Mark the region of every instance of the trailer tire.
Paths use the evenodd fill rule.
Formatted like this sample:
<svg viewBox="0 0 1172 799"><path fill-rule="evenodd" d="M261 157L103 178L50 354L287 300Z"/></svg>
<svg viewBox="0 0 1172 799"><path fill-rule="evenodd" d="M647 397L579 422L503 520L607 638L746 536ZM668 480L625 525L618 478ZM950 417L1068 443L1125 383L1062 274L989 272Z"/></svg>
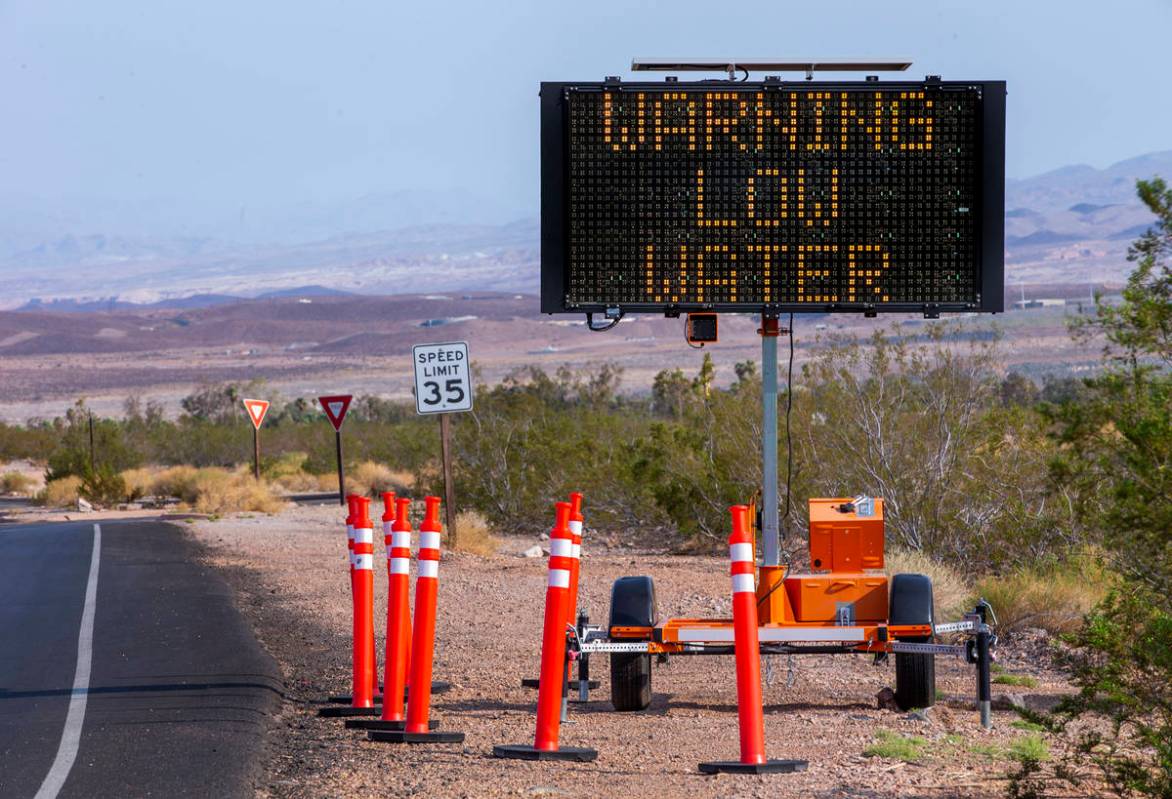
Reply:
<svg viewBox="0 0 1172 799"><path fill-rule="evenodd" d="M935 655L922 653L897 653L895 657L896 682L895 697L897 705L904 710L934 707L936 696L935 673ZM889 619L889 624L934 624L933 592L930 578L924 575L912 574L900 574L892 576ZM932 641L932 635L914 638L900 639L911 643L926 643Z"/></svg>
<svg viewBox="0 0 1172 799"><path fill-rule="evenodd" d="M651 655L642 653L616 652L610 654L611 690L611 700L616 711L629 712L645 710L651 703ZM648 576L625 576L617 579L613 585L609 618L609 626L611 633L617 627L652 627L656 624L657 612L653 579Z"/></svg>
<svg viewBox="0 0 1172 799"><path fill-rule="evenodd" d="M916 653L895 653L896 682L895 697L897 705L904 710L931 708L935 703L935 655Z"/></svg>
<svg viewBox="0 0 1172 799"><path fill-rule="evenodd" d="M650 654L630 653L611 653L610 658L611 688L611 700L616 711L629 712L645 710L651 703L651 658Z"/></svg>

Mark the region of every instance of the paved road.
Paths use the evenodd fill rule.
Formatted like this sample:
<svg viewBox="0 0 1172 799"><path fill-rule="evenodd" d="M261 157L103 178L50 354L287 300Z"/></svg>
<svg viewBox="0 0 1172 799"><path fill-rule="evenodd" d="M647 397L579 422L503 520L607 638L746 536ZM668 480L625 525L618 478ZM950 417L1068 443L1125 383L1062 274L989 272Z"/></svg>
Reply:
<svg viewBox="0 0 1172 799"><path fill-rule="evenodd" d="M95 525L78 523L0 527L0 798L52 797L50 773L62 778L60 797L252 797L258 757L269 716L278 706L281 687L278 670L233 606L230 590L216 572L199 566L195 549L176 526L152 522L102 523L97 570L93 571ZM92 582L92 660L87 690L74 689L87 588ZM76 756L70 765L67 755L67 715L77 721Z"/></svg>

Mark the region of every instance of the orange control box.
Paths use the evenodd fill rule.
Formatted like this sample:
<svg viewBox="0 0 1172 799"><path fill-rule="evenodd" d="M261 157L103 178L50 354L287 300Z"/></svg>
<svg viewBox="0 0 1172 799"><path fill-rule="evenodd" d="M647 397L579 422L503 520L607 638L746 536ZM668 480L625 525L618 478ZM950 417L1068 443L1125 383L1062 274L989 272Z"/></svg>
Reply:
<svg viewBox="0 0 1172 799"><path fill-rule="evenodd" d="M879 498L867 498L872 507L870 514L858 512L867 508L855 507L854 500L847 498L809 499L809 542L810 562L812 571L859 572L884 568L884 537L883 500Z"/></svg>
<svg viewBox="0 0 1172 799"><path fill-rule="evenodd" d="M884 622L888 615L888 582L884 574L836 573L830 574L802 575L785 577L784 586L795 621L800 623L819 622L854 624L862 622Z"/></svg>

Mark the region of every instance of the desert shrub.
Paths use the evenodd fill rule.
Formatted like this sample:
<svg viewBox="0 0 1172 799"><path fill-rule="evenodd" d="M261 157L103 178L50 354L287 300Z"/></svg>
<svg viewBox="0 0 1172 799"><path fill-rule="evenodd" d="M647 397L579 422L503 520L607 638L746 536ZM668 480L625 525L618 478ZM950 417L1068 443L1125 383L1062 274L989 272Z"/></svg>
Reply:
<svg viewBox="0 0 1172 799"><path fill-rule="evenodd" d="M120 474L125 487L125 500L131 502L153 494L156 477L154 470L147 468L125 470Z"/></svg>
<svg viewBox="0 0 1172 799"><path fill-rule="evenodd" d="M977 581L974 592L990 603L996 615L999 629L1009 632L1031 627L1044 629L1052 633L1070 633L1081 627L1084 617L1108 594L1112 578L1100 564L1101 557L1090 550L1068 560L1047 562L1021 567L1003 575L986 577Z"/></svg>
<svg viewBox="0 0 1172 799"><path fill-rule="evenodd" d="M695 379L689 382L672 373L666 381L673 388L663 389L662 372L655 382L670 399L656 399L657 412L672 415L673 421L654 421L636 443L633 469L635 478L646 487L661 512L685 535L717 547L727 539L728 506L748 502L761 478L761 463L759 458L761 382L748 372L731 391L711 391L703 367Z"/></svg>
<svg viewBox="0 0 1172 799"><path fill-rule="evenodd" d="M382 464L369 461L364 461L347 470L346 483L348 493L371 497L377 497L388 490L398 493L404 493L414 485L414 475L401 471L397 472Z"/></svg>
<svg viewBox="0 0 1172 799"><path fill-rule="evenodd" d="M302 471L280 476L272 479L271 483L273 487L287 493L337 491L337 474L313 474Z"/></svg>
<svg viewBox="0 0 1172 799"><path fill-rule="evenodd" d="M108 463L101 463L94 469L86 468L81 477L79 492L84 498L92 503L104 506L112 506L125 501L127 496L127 486L120 472L116 471L113 466Z"/></svg>
<svg viewBox="0 0 1172 799"><path fill-rule="evenodd" d="M487 556L495 554L499 548L500 542L492 534L487 520L479 513L473 510L466 510L458 513L456 519L457 534L455 550L476 555Z"/></svg>
<svg viewBox="0 0 1172 799"><path fill-rule="evenodd" d="M157 496L175 498L187 503L194 503L197 498L197 478L200 471L190 466L175 466L163 470L154 477L151 489L151 493Z"/></svg>
<svg viewBox="0 0 1172 799"><path fill-rule="evenodd" d="M616 398L617 370L596 366L597 373L560 369L552 377L536 367L514 373L499 385L479 392L474 410L454 420L452 440L457 497L492 520L497 531L536 532L550 527L554 502L566 499L571 491L582 491L586 498L584 513L593 525L630 528L664 521L644 483L635 478L632 468L637 441L649 416L642 404ZM438 494L443 486L437 470L421 473L421 485Z"/></svg>
<svg viewBox="0 0 1172 799"><path fill-rule="evenodd" d="M795 392L793 414L798 486L804 495L851 496L860 493L884 497L887 538L905 549L923 550L938 559L968 563L984 570L1065 551L1070 545L1072 525L1068 507L1049 480L1048 463L1055 449L1034 409L1001 404L997 376L998 343L977 341L965 346L954 344L959 329L942 324L929 327L924 340L912 342L896 333L877 332L866 344L852 339L834 339L803 369L802 390ZM804 506L794 507L804 521Z"/></svg>
<svg viewBox="0 0 1172 799"><path fill-rule="evenodd" d="M57 443L59 437L57 432L50 423L31 419L26 425L17 425L0 422L0 461L24 459L43 461L47 454L53 450Z"/></svg>
<svg viewBox="0 0 1172 799"><path fill-rule="evenodd" d="M91 414L84 401L80 399L66 414L64 418L55 420L54 425L59 437L56 445L48 456L47 481L71 475L84 476L91 468L91 454L89 434ZM123 425L116 420L93 418L94 443L92 459L94 471L107 467L105 482L110 482L120 471L138 466L142 461L142 456L128 444Z"/></svg>
<svg viewBox="0 0 1172 799"><path fill-rule="evenodd" d="M35 484L33 478L21 472L13 471L9 471L0 476L0 493L24 495L29 493Z"/></svg>
<svg viewBox="0 0 1172 799"><path fill-rule="evenodd" d="M290 451L267 457L262 457L261 464L261 474L265 479L273 480L304 473L303 467L308 457L308 453L297 451Z"/></svg>
<svg viewBox="0 0 1172 799"><path fill-rule="evenodd" d="M962 574L951 566L934 559L922 552L896 548L887 552L885 556L886 574L891 575L902 573L923 574L928 576L932 582L936 617L942 621L952 621L960 619L963 614L972 609L974 602L972 588Z"/></svg>
<svg viewBox="0 0 1172 799"><path fill-rule="evenodd" d="M284 507L284 502L272 494L267 485L257 481L249 474L208 468L199 470L195 475L194 484L195 499L192 505L196 512L214 514L248 511L274 513Z"/></svg>
<svg viewBox="0 0 1172 799"><path fill-rule="evenodd" d="M1082 382L1082 391L1050 406L1062 447L1053 463L1055 483L1073 487L1076 507L1100 541L1105 556L1119 577L1115 588L1087 617L1086 623L1068 638L1072 647L1067 664L1079 694L1044 721L1066 738L1069 753L1045 776L1036 760L1025 763L1016 781L1021 793L1049 782L1077 782L1081 768L1094 766L1111 794L1122 797L1172 797L1172 501L1172 285L1172 189L1160 178L1137 182L1137 194L1155 217L1155 224L1129 248L1129 260L1136 263L1118 304L1097 302L1095 315L1076 324L1077 336L1101 336L1106 345L1101 375Z"/></svg>
<svg viewBox="0 0 1172 799"><path fill-rule="evenodd" d="M62 508L76 505L77 501L80 496L81 480L80 476L70 476L48 481L42 491L37 497L38 503L51 508Z"/></svg>

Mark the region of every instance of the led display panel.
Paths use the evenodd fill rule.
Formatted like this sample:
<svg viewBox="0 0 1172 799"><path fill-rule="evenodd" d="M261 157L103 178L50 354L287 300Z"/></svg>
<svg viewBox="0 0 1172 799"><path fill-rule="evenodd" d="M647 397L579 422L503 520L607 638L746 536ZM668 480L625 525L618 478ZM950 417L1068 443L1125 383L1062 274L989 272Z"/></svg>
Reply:
<svg viewBox="0 0 1172 799"><path fill-rule="evenodd" d="M769 83L543 84L543 176L542 311L574 312L610 309L657 311L1001 311L1003 293L1004 83L934 82L917 83Z"/></svg>

